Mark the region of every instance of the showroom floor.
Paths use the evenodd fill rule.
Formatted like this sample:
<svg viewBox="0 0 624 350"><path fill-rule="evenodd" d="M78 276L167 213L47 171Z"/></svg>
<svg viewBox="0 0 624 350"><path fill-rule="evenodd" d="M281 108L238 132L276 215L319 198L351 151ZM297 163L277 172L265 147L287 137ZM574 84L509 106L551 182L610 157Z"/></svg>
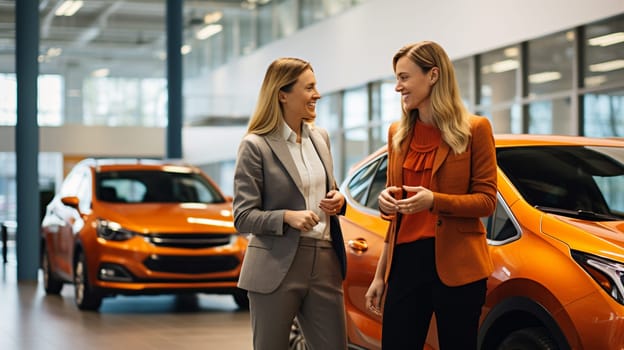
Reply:
<svg viewBox="0 0 624 350"><path fill-rule="evenodd" d="M195 295L179 297L169 295L142 297L119 297L105 299L99 312L80 312L74 304L72 285L66 285L59 296L46 296L41 286L34 282L16 282L16 260L12 248L9 244L8 263L0 262L0 350L74 350L124 349L143 350L174 349L178 350L205 349L247 350L252 348L248 312L238 311L232 297L227 295Z"/></svg>

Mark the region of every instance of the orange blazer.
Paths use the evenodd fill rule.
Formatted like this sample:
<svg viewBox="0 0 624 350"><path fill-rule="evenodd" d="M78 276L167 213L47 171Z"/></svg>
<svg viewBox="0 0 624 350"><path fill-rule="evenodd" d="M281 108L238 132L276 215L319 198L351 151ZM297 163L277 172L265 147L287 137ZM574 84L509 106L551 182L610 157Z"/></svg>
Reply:
<svg viewBox="0 0 624 350"><path fill-rule="evenodd" d="M496 207L497 179L497 169L494 139L491 126L486 117L470 116L471 137L466 151L460 154L454 154L448 145L442 140L436 153L432 171L431 188L434 198L432 213L437 215L435 239L436 268L442 282L449 286L458 286L488 277L493 269L488 250L484 226L479 218L491 215ZM388 155L387 186L403 186L403 176L402 171L404 159L410 143L410 138L403 142L400 153L392 149L392 138L398 128L399 122L390 125L388 141ZM381 215L391 221L386 239L389 242L385 278L387 282L400 220L397 220L400 215Z"/></svg>

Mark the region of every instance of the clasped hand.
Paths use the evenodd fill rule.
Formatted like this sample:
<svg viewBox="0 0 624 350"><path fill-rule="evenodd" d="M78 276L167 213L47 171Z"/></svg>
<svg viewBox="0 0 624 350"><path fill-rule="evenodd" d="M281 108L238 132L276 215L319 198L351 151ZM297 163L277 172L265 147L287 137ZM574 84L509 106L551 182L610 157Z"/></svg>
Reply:
<svg viewBox="0 0 624 350"><path fill-rule="evenodd" d="M391 186L383 190L378 197L380 210L386 214L393 214L397 213L406 214L413 214L431 208L433 201L433 192L428 189L421 186L405 186L401 187ZM408 193L407 198L401 199L403 190Z"/></svg>
<svg viewBox="0 0 624 350"><path fill-rule="evenodd" d="M309 231L320 222L320 218L313 210L286 210L284 216L284 221L290 226L303 231ZM331 190L326 194L325 198L320 201L319 208L328 215L335 215L339 213L345 201L344 196L339 192L335 190Z"/></svg>

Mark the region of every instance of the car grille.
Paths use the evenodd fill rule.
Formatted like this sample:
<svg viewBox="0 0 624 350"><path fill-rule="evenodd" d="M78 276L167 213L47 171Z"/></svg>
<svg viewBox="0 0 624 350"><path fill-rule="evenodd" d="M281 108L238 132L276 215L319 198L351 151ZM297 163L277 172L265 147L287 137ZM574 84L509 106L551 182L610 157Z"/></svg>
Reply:
<svg viewBox="0 0 624 350"><path fill-rule="evenodd" d="M152 255L143 262L146 267L153 271L172 273L195 274L210 273L226 271L232 270L238 266L240 262L236 257L232 256L166 256Z"/></svg>
<svg viewBox="0 0 624 350"><path fill-rule="evenodd" d="M186 248L196 249L213 247L226 245L231 242L232 234L151 234L144 237L146 241L156 246L163 247Z"/></svg>

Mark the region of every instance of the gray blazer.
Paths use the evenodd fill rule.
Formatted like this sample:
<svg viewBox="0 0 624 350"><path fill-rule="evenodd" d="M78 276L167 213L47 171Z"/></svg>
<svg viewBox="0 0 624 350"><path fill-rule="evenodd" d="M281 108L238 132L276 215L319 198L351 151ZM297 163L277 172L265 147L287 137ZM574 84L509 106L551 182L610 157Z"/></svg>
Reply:
<svg viewBox="0 0 624 350"><path fill-rule="evenodd" d="M302 184L294 161L282 136L281 131L278 129L266 135L246 134L239 147L234 177L234 200L233 205L235 226L240 233L253 233L244 259L238 286L243 289L260 293L270 293L278 287L287 273L294 258L299 243L300 231L286 224L283 220L285 210L306 210L305 201L302 190ZM327 178L328 189L332 188L337 189L333 171L333 164L329 146L329 138L325 130L311 125L310 130L310 138L324 166ZM340 262L343 278L346 272L346 257L343 239L337 216L330 216L330 229L332 244Z"/></svg>

